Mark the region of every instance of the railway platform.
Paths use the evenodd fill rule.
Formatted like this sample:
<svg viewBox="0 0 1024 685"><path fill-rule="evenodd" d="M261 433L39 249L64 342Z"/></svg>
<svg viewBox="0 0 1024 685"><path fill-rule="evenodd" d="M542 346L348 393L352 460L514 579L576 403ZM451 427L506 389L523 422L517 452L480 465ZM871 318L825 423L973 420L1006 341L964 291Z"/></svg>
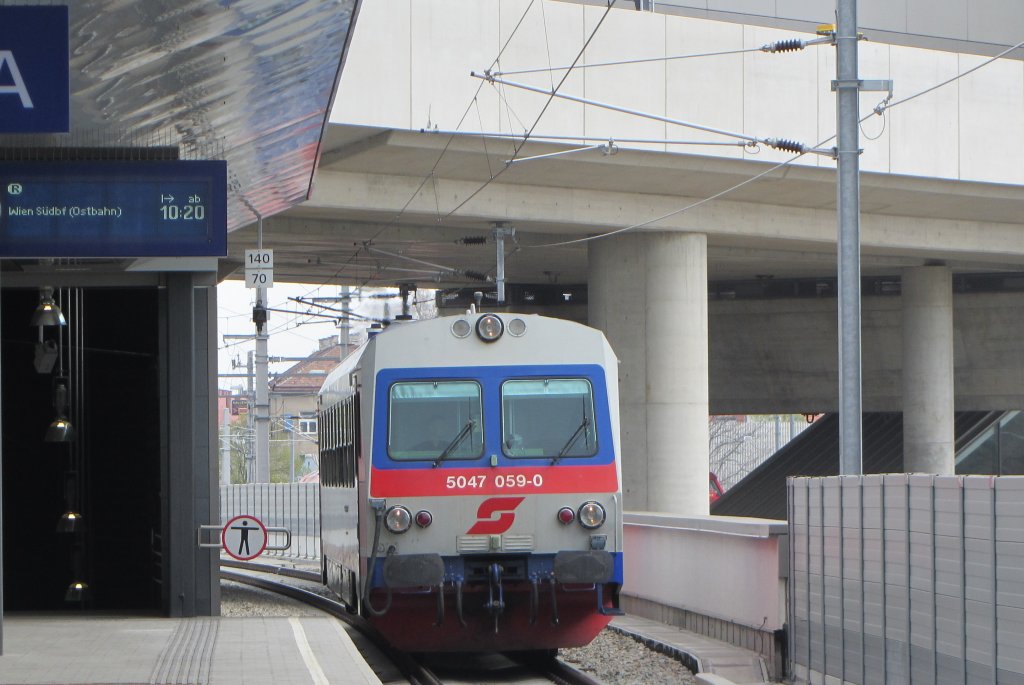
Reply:
<svg viewBox="0 0 1024 685"><path fill-rule="evenodd" d="M673 654L698 674L698 682L716 685L760 685L770 681L764 659L754 651L745 649L686 630L636 616L627 614L613 619L611 628L638 638L663 652Z"/></svg>
<svg viewBox="0 0 1024 685"><path fill-rule="evenodd" d="M113 617L15 614L4 617L4 653L0 658L0 683L7 685L35 685L58 683L69 685L125 684L180 685L200 683L212 685L380 685L380 681L356 649L340 622L330 617L213 617L180 619L153 617Z"/></svg>

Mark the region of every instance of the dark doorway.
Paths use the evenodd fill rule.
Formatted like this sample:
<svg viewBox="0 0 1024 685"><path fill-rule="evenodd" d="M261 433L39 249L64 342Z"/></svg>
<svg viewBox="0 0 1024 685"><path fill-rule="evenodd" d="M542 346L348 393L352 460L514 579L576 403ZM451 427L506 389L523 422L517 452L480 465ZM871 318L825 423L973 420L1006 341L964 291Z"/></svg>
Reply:
<svg viewBox="0 0 1024 685"><path fill-rule="evenodd" d="M55 326L44 327L44 338L60 341L60 361L50 372L40 373L33 361L40 329L29 320L41 297L38 290L13 289L2 292L2 369L4 601L8 610L61 610L77 608L126 611L160 610L160 502L161 422L159 344L160 328L159 291L155 288L93 288L57 290L56 296L69 322L60 339ZM47 442L43 439L55 414L54 384L61 371L70 380L69 412L75 430L72 442ZM58 522L70 508L82 514L84 526L76 532L58 532ZM73 580L85 580L90 588L84 600L68 601L67 590Z"/></svg>

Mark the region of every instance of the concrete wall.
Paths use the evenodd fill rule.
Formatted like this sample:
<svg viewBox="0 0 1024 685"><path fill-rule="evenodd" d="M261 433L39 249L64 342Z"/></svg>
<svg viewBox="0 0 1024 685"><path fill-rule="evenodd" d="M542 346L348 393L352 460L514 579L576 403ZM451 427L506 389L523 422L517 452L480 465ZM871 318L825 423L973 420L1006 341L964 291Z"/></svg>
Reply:
<svg viewBox="0 0 1024 685"><path fill-rule="evenodd" d="M1014 45L1022 38L1015 32L1024 22L1024 6L1015 0L945 0L938 2L927 0L858 0L858 24L871 39L904 44L927 44L945 49L955 49L956 44L973 43L972 49L981 49L987 44ZM654 0L655 11L678 12L694 16L780 25L809 25L833 22L834 3L817 0L777 0L766 2L759 0Z"/></svg>
<svg viewBox="0 0 1024 685"><path fill-rule="evenodd" d="M837 301L833 299L711 301L709 309L710 352L710 404L712 414L775 413L815 413L837 410ZM962 294L954 296L954 332L955 408L959 410L1003 410L1024 408L1024 293ZM864 411L902 411L902 318L900 297L865 297L862 309Z"/></svg>
<svg viewBox="0 0 1024 685"><path fill-rule="evenodd" d="M547 102L546 96L505 87L498 89L469 76L470 70L485 71L502 55L496 71L570 65L601 16L604 8L552 1L538 4L524 15L528 0L481 3L468 0L393 0L363 3L331 122L407 129L438 127L443 130L522 132L531 126ZM835 106L829 82L835 77L835 50L827 45L787 54L752 53L575 70L561 88L563 92L753 136L789 138L815 145L835 133ZM865 122L861 168L866 171L1002 183L1024 183L1024 63L1006 60L992 64L949 87L942 88ZM778 39L810 36L786 30L614 8L589 45L582 63L757 48ZM897 100L918 92L982 62L978 56L867 42L859 45L862 79L894 79ZM558 100L547 108L534 133L625 138L725 140L710 134ZM942 12L929 3L902 0L884 15L919 17L972 33L981 23L1015 31L1023 10L1010 1L960 0L940 3ZM623 145L771 161L786 159L790 155L763 149L756 155L740 148L619 143ZM512 80L550 89L563 72L510 75ZM832 160L810 154L796 163L834 168ZM867 115L884 94L864 93L861 110ZM1014 23L996 20L999 7L1017 18ZM761 8L785 4L746 1L732 3ZM824 22L832 16L832 4L827 11L817 10ZM523 24L501 52L520 18Z"/></svg>
<svg viewBox="0 0 1024 685"><path fill-rule="evenodd" d="M776 631L782 629L786 620L785 576L788 553L785 522L748 518L699 516L691 517L638 512L624 514L624 553L625 563L622 605L628 612L702 633L762 653L776 677L781 675Z"/></svg>

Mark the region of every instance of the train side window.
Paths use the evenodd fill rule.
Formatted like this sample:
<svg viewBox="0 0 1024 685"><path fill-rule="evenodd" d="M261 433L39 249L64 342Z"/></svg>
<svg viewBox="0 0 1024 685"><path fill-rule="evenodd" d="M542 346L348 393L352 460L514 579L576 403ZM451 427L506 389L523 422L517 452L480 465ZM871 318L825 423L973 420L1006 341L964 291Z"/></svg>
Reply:
<svg viewBox="0 0 1024 685"><path fill-rule="evenodd" d="M391 458L400 461L435 460L444 455L444 460L474 459L483 456L483 437L481 387L474 381L453 381L397 382L391 386L389 396L388 435L388 453Z"/></svg>
<svg viewBox="0 0 1024 685"><path fill-rule="evenodd" d="M551 458L590 457L596 455L598 449L592 386L586 379L568 379L547 378L541 379L507 380L501 386L502 408L502 448L505 455L514 458Z"/></svg>
<svg viewBox="0 0 1024 685"><path fill-rule="evenodd" d="M322 486L339 487L355 487L357 479L357 465L359 446L358 413L359 395L355 394L338 402L322 412L318 428L320 443L320 481Z"/></svg>

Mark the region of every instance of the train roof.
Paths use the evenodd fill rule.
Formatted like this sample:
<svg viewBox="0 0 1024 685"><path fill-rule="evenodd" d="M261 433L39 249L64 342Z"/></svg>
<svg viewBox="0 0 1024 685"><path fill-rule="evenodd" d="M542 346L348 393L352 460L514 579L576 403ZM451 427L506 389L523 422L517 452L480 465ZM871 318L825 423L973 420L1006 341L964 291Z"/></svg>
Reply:
<svg viewBox="0 0 1024 685"><path fill-rule="evenodd" d="M395 323L376 335L342 362L325 380L324 390L337 386L339 381L346 385L350 373L365 359L371 359L375 368L392 367L414 368L468 366L591 364L614 367L616 359L604 336L599 330L571 321L538 315L502 313L471 313L420 320ZM500 332L494 340L485 342L479 329L486 324Z"/></svg>

